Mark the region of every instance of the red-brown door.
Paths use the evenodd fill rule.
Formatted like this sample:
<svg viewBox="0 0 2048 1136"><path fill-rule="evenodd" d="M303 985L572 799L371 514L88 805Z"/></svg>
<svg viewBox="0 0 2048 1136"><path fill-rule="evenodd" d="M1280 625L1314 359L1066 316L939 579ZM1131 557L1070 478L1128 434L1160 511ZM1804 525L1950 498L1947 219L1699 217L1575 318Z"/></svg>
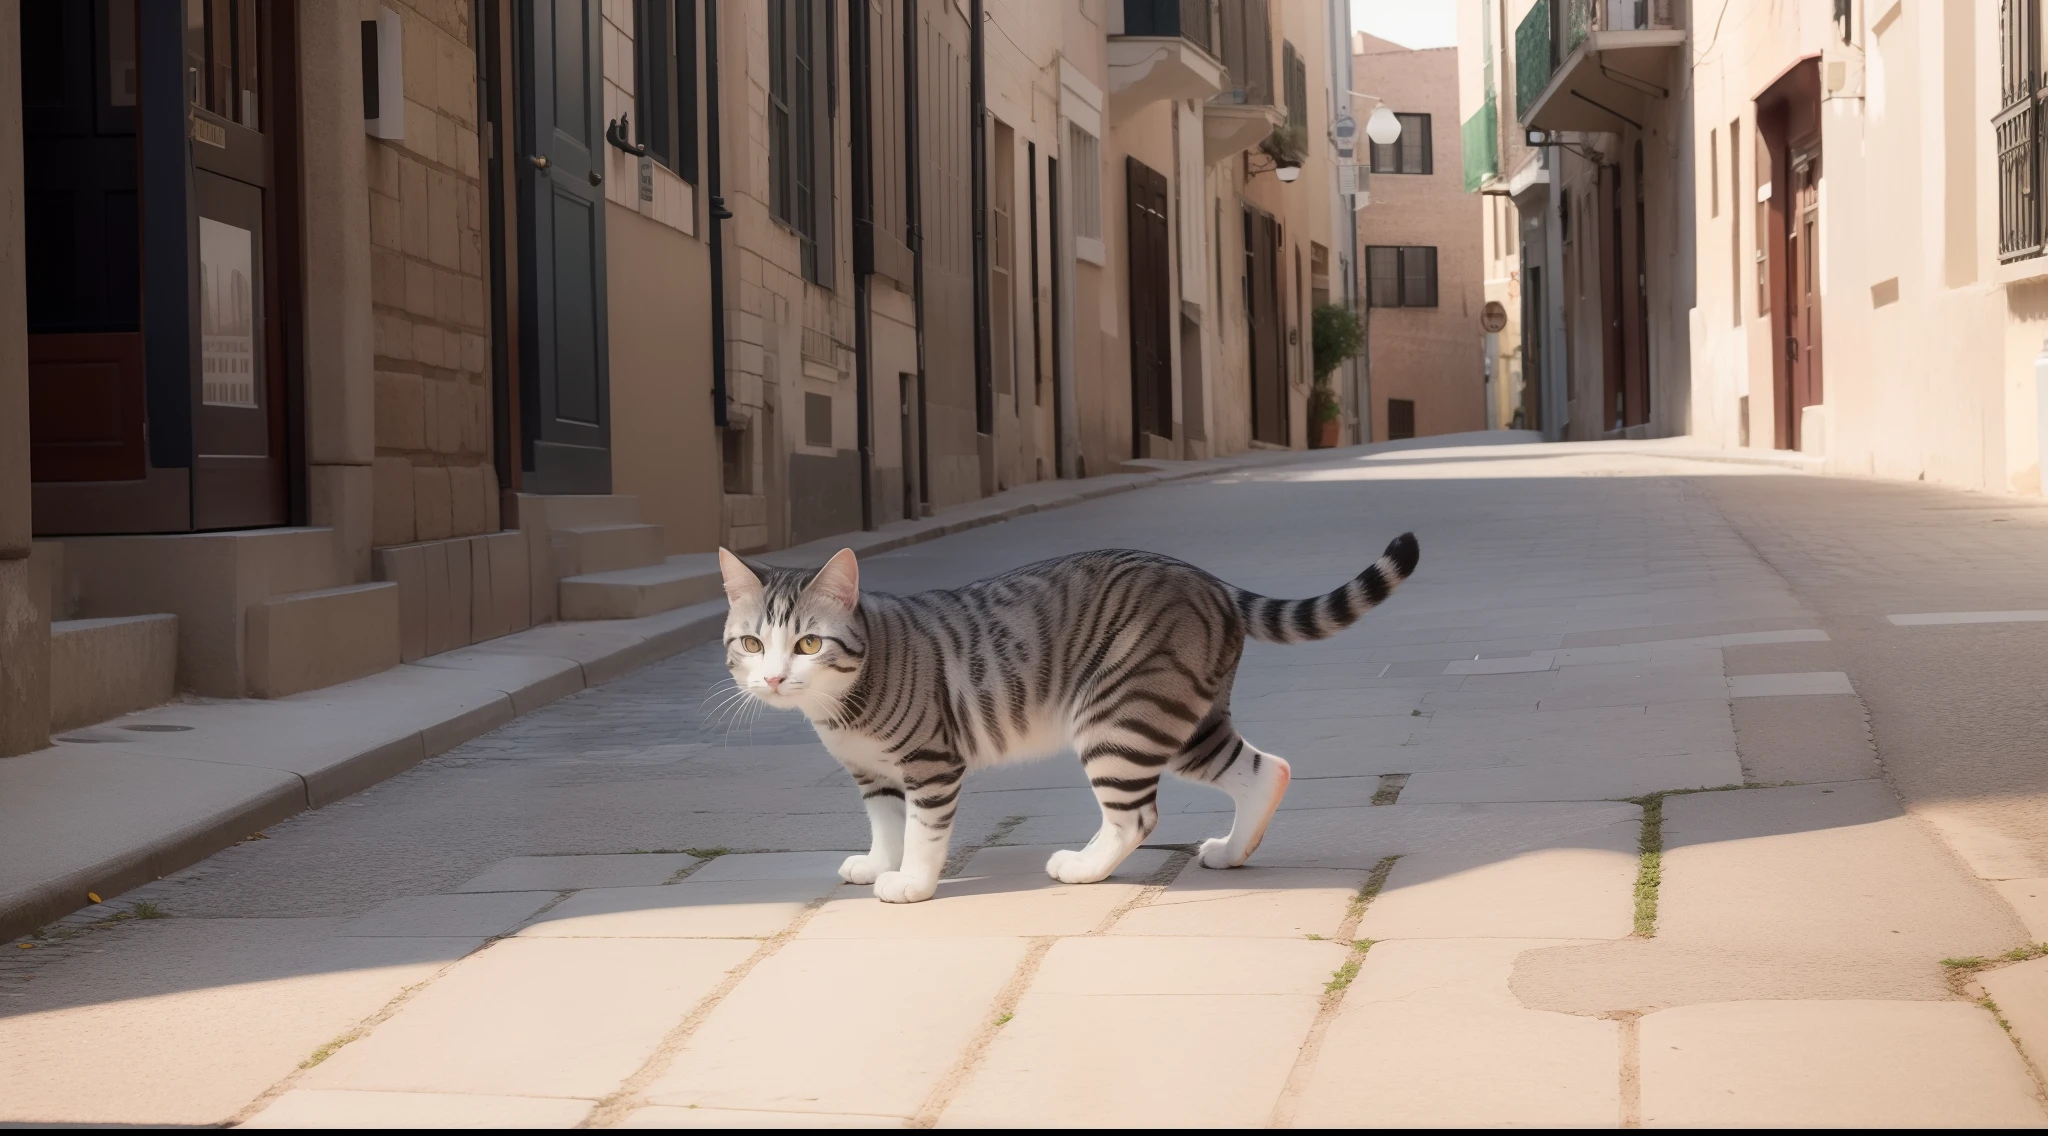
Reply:
<svg viewBox="0 0 2048 1136"><path fill-rule="evenodd" d="M1145 458L1144 437L1148 433L1164 438L1172 437L1171 292L1166 208L1168 187L1165 176L1132 158L1127 158L1131 374L1133 409L1133 457Z"/></svg>
<svg viewBox="0 0 2048 1136"><path fill-rule="evenodd" d="M1791 449L1801 449L1802 409L1822 403L1821 313L1818 286L1818 183L1822 169L1818 148L1792 156L1792 196L1785 211L1787 260L1786 365L1788 387L1786 432Z"/></svg>
<svg viewBox="0 0 2048 1136"><path fill-rule="evenodd" d="M1285 370L1285 351L1279 279L1280 233L1278 223L1269 215L1247 206L1244 213L1246 286L1251 380L1252 437L1256 440L1282 446L1287 445L1289 428Z"/></svg>

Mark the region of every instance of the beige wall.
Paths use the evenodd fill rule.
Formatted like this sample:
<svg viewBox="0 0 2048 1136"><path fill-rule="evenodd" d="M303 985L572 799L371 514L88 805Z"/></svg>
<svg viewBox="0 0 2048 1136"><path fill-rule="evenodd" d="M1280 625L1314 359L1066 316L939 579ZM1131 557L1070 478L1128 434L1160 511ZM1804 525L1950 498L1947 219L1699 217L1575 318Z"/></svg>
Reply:
<svg viewBox="0 0 2048 1136"><path fill-rule="evenodd" d="M470 6L388 0L403 24L405 106L403 141L367 140L376 387L375 544L384 546L495 531L499 525L497 484L491 458L491 398L486 303L487 271L481 232L476 66Z"/></svg>
<svg viewBox="0 0 2048 1136"><path fill-rule="evenodd" d="M1998 263L1997 157L1990 123L1999 111L1998 20L1993 7L1962 4L1858 5L1854 45L1842 46L1834 35L1831 4L1802 0L1776 9L1732 9L1718 42L1700 54L1693 139L1698 190L1699 340L1694 360L1694 433L1716 445L1740 444L1740 399L1748 395L1751 447L1773 445L1772 331L1756 302L1753 261L1756 245L1755 97L1797 59L1811 54L1843 69L1844 87L1822 103L1821 266L1824 430L1807 447L1824 453L1829 472L1938 482L1998 492L2039 493L2033 364L2048 330L2048 259ZM1729 121L1741 122L1741 184L1729 186ZM1714 169L1722 180L1715 209Z"/></svg>
<svg viewBox="0 0 2048 1136"><path fill-rule="evenodd" d="M1381 244L1437 247L1438 306L1434 308L1376 308L1369 311L1374 439L1387 439L1388 399L1414 400L1416 436L1485 429L1483 332L1479 320L1486 295L1482 198L1465 192L1458 115L1458 51L1454 48L1414 50L1361 33L1355 36L1354 73L1395 112L1430 114L1433 151L1430 175L1375 173L1371 179L1371 204L1359 212L1360 264L1367 263L1365 248Z"/></svg>

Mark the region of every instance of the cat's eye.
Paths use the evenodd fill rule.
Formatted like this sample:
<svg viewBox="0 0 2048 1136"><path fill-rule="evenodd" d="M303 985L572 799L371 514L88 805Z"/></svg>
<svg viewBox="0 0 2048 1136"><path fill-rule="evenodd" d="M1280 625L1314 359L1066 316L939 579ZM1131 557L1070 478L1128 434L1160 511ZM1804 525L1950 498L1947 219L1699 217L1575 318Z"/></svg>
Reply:
<svg viewBox="0 0 2048 1136"><path fill-rule="evenodd" d="M795 653L802 655L810 655L818 653L822 649L823 641L818 635L807 635L798 640L795 646Z"/></svg>
<svg viewBox="0 0 2048 1136"><path fill-rule="evenodd" d="M758 654L763 650L763 644L758 638L749 635L740 637L739 644L744 652Z"/></svg>

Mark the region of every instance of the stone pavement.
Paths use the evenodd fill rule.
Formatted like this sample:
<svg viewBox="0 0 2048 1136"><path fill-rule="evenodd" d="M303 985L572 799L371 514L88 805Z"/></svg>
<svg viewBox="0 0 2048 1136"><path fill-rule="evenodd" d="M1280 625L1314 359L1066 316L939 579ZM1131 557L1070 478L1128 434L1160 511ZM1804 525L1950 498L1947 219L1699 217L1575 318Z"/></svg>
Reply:
<svg viewBox="0 0 2048 1136"><path fill-rule="evenodd" d="M1190 845L1228 824L1220 794L1174 784L1155 838L1102 885L1055 884L1042 862L1095 830L1095 804L1070 760L1006 769L969 782L949 876L928 904L885 907L832 872L866 837L858 801L800 720L719 711L720 657L706 646L573 696L66 923L0 964L0 1121L362 1126L1446 1125L2041 1125L2048 1120L2031 1054L2048 1058L2048 957L2002 966L2048 935L2026 905L2048 882L2006 823L2040 806L2018 742L1972 754L1958 780L1920 754L1977 737L1911 697L1865 704L1868 690L1909 690L1926 634L1986 636L2002 666L2040 665L2048 623L1901 627L1888 614L2048 609L2022 571L1973 581L1950 607L1912 524L1948 525L1971 561L2020 565L2048 532L2048 510L1998 502L2013 519L1997 539L1974 537L1959 496L1912 487L1938 516L1880 520L1908 549L1888 561L1858 543L1857 510L1885 515L1895 488L1597 445L1405 450L1227 473L1029 516L869 558L863 583L887 591L957 583L1050 554L1102 546L1152 547L1272 595L1326 591L1406 528L1422 538L1421 570L1388 605L1337 639L1300 647L1249 646L1234 705L1246 736L1293 761L1297 779L1252 867L1215 873L1190 864Z"/></svg>

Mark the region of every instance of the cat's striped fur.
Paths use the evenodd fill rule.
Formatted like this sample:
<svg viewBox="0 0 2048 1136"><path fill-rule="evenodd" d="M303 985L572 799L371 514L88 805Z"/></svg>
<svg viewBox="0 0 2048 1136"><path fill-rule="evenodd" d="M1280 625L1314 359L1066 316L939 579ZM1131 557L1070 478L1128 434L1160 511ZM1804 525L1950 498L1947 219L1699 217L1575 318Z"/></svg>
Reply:
<svg viewBox="0 0 2048 1136"><path fill-rule="evenodd" d="M1228 700L1246 636L1289 644L1335 635L1383 600L1418 564L1419 545L1405 533L1353 580L1324 596L1289 601L1255 595L1172 557L1137 551L1098 551L1039 562L959 589L898 596L860 592L853 553L845 550L817 572L766 568L720 553L731 607L725 631L729 664L738 686L773 706L801 709L861 790L874 829L871 850L847 859L840 872L850 882L875 884L879 898L899 902L927 899L936 887L966 775L972 769L1074 749L1079 754L1102 810L1102 828L1083 850L1055 852L1046 869L1064 882L1094 882L1107 876L1157 825L1159 780L1164 772L1216 786L1237 802L1232 830L1202 845L1200 862L1215 868L1240 866L1254 850L1289 784L1288 764L1245 741L1232 723Z"/></svg>

